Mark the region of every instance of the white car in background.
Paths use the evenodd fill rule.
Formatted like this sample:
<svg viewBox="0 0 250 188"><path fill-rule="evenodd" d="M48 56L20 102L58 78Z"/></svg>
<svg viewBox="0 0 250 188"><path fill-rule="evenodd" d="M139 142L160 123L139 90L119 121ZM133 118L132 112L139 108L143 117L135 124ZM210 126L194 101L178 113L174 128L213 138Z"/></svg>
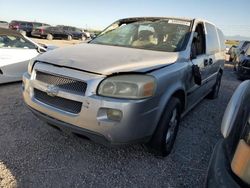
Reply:
<svg viewBox="0 0 250 188"><path fill-rule="evenodd" d="M19 32L3 28L0 28L0 85L1 83L5 83L19 81L23 78L22 77L23 73L27 71L28 64L31 59L35 57L41 53L46 52L46 48L45 48L26 37L19 33Z"/></svg>

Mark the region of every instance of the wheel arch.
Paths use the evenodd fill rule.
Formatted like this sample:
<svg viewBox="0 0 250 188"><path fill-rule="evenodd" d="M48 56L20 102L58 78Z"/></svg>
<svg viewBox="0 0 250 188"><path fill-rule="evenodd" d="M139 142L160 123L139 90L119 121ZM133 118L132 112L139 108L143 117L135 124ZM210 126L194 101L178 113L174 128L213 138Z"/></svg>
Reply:
<svg viewBox="0 0 250 188"><path fill-rule="evenodd" d="M173 97L178 98L180 100L181 104L181 113L183 113L185 111L187 102L185 89L184 88L184 87L180 85L178 86L174 86L165 92L162 96L159 104L160 104L159 108L159 112L156 120L157 120L156 128L166 108L169 101Z"/></svg>

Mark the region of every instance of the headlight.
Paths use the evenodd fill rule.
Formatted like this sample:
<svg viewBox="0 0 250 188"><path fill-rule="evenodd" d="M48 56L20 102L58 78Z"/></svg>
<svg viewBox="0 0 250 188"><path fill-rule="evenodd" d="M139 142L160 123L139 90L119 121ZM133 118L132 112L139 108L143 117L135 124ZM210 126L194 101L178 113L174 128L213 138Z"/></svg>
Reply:
<svg viewBox="0 0 250 188"><path fill-rule="evenodd" d="M98 94L104 96L119 98L136 99L138 99L150 97L154 95L156 88L156 80L154 77L146 75L134 75L130 74L132 75L125 75L115 76L109 77L101 82L98 88Z"/></svg>
<svg viewBox="0 0 250 188"><path fill-rule="evenodd" d="M32 73L32 72L34 65L35 61L36 60L32 59L29 61L28 68L28 74L31 75Z"/></svg>

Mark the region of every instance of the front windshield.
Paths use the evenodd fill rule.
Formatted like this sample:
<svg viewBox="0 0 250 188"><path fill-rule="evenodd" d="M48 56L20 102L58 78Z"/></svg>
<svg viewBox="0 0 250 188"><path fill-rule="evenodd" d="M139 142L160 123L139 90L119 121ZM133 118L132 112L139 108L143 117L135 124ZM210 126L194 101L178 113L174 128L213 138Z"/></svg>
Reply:
<svg viewBox="0 0 250 188"><path fill-rule="evenodd" d="M191 22L187 21L168 19L160 19L155 21L143 21L127 22L129 23L123 22L118 22L113 24L101 33L97 38L93 39L90 43L126 47L143 49L161 51L171 52L175 52L183 50L189 37Z"/></svg>

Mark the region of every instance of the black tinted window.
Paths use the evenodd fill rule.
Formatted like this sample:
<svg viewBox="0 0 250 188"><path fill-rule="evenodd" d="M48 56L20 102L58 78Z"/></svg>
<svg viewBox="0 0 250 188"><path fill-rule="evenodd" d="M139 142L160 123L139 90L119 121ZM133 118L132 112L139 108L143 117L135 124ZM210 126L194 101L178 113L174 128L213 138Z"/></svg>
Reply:
<svg viewBox="0 0 250 188"><path fill-rule="evenodd" d="M207 53L210 54L211 54L211 53L219 51L220 47L219 48L219 43L217 35L216 27L214 25L207 23L205 23L207 33L206 31L206 41L207 47L206 45Z"/></svg>

